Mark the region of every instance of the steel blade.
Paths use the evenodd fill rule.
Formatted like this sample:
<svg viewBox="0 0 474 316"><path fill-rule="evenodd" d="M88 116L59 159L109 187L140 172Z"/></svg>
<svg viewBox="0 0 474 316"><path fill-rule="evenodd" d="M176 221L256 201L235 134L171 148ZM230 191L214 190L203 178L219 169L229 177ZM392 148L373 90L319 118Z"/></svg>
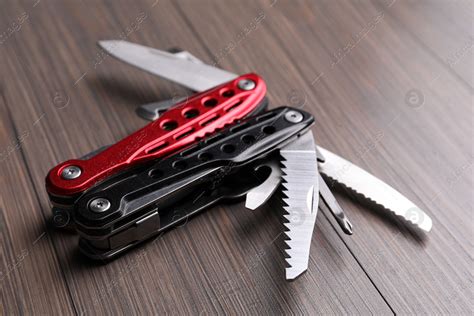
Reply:
<svg viewBox="0 0 474 316"><path fill-rule="evenodd" d="M182 98L177 98L154 102L142 105L137 108L136 113L141 117L147 120L153 121L159 118L160 115L176 104L185 100L186 98L180 97Z"/></svg>
<svg viewBox="0 0 474 316"><path fill-rule="evenodd" d="M412 223L427 232L431 230L432 226L432 221L430 217L412 202L396 190L384 182L364 170L341 157L321 147L317 147L325 158L325 163L319 163L319 171L328 177L344 185L355 192L393 212L397 215Z"/></svg>
<svg viewBox="0 0 474 316"><path fill-rule="evenodd" d="M218 68L191 60L187 58L178 57L171 53L164 51L120 40L107 40L98 42L101 47L109 54L121 60L150 73L164 78L182 85L196 91L203 91L229 81L236 78L237 75Z"/></svg>
<svg viewBox="0 0 474 316"><path fill-rule="evenodd" d="M267 202L279 186L281 182L281 170L277 163L272 161L264 165L271 168L271 172L267 179L260 185L252 189L247 193L245 205L248 209L252 210L256 209Z"/></svg>
<svg viewBox="0 0 474 316"><path fill-rule="evenodd" d="M184 50L178 49L172 49L167 51L175 57L180 59L184 59L189 61L202 64L203 62L195 56L193 55L189 52Z"/></svg>
<svg viewBox="0 0 474 316"><path fill-rule="evenodd" d="M283 158L282 165L283 192L286 197L282 201L287 205L283 207L286 212L284 216L288 222L284 223L287 230L285 233L288 239L286 243L289 247L285 250L289 257L285 259L289 265L286 269L286 280L293 280L307 270L308 266L311 242L313 231L315 225L319 199L319 188L318 171L315 162L317 158L312 132L310 131L279 151Z"/></svg>
<svg viewBox="0 0 474 316"><path fill-rule="evenodd" d="M349 221L342 208L337 201L321 175L319 175L319 179L320 189L319 193L324 203L328 208L338 223L341 228L346 234L351 235L353 234L351 221Z"/></svg>

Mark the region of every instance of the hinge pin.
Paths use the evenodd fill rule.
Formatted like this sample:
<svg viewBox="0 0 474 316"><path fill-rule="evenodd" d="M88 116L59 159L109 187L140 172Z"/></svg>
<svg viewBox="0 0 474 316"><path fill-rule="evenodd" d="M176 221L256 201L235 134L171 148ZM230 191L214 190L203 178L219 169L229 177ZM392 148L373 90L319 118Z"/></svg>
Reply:
<svg viewBox="0 0 474 316"><path fill-rule="evenodd" d="M285 115L285 119L290 122L293 123L298 123L302 121L303 119L303 115L299 112L293 110L289 110Z"/></svg>
<svg viewBox="0 0 474 316"><path fill-rule="evenodd" d="M111 205L110 201L104 198L97 198L89 202L89 210L96 213L99 213L107 211L110 207Z"/></svg>
<svg viewBox="0 0 474 316"><path fill-rule="evenodd" d="M66 180L70 180L78 178L81 174L82 173L81 169L77 166L72 165L63 169L61 173L61 177Z"/></svg>
<svg viewBox="0 0 474 316"><path fill-rule="evenodd" d="M256 87L256 83L252 80L248 79L241 79L237 84L238 87L243 90L247 91L252 90Z"/></svg>

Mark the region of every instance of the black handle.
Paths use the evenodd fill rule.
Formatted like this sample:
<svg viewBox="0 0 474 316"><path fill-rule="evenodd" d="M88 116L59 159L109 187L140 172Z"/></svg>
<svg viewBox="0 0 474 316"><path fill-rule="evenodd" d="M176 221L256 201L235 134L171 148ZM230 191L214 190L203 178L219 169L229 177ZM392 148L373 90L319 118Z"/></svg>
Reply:
<svg viewBox="0 0 474 316"><path fill-rule="evenodd" d="M286 107L282 107L251 118L250 118L194 145L175 155L168 157L141 171L125 173L120 177L99 185L82 196L75 205L74 218L79 233L86 238L93 240L100 240L132 225L139 219L158 208L161 220L154 229L158 230L168 224L165 220L169 208L192 196L197 188L201 191L209 187L220 188L230 188L229 183L223 184L233 174L245 179L249 177L249 171L244 167L265 157L306 131L314 123L314 118L306 112ZM107 210L99 212L90 209L90 203L98 198L105 199L111 204ZM232 194L228 189L225 194L219 193L219 198ZM247 190L260 183L255 182L250 184ZM243 188L244 184L236 187ZM188 213L193 211L192 206Z"/></svg>

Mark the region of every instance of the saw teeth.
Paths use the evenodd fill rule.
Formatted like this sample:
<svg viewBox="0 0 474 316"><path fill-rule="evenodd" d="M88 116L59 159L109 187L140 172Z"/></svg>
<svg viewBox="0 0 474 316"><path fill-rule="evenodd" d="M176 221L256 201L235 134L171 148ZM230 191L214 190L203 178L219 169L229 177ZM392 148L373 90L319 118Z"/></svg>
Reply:
<svg viewBox="0 0 474 316"><path fill-rule="evenodd" d="M308 144L301 144L297 145L296 142L281 150L282 179L281 184L282 192L284 239L284 247L283 252L285 256L285 262L287 266L285 270L287 279L294 279L308 268L309 253L314 225L316 218L315 206L317 211L317 204L318 200L314 198L314 194L318 192L318 173L316 163L316 154ZM308 196L309 192L313 194L312 204L308 202ZM310 133L312 145L314 142ZM303 135L299 140L307 135Z"/></svg>
<svg viewBox="0 0 474 316"><path fill-rule="evenodd" d="M327 177L353 191L367 199L382 207L388 211L426 231L430 231L432 227L432 222L431 218L408 199L399 192L386 183L354 164L335 154L323 148L319 147L317 148L326 159L324 163L319 164L320 172Z"/></svg>
<svg viewBox="0 0 474 316"><path fill-rule="evenodd" d="M422 210L416 207L412 208L417 210L419 216L426 216L426 220L430 223L425 227L420 224L419 220L416 220L406 216L408 214L403 215L399 214L393 210L389 208L368 196L362 193L356 189L343 183L332 177L326 174L325 174L328 178L341 185L347 189L354 192L356 194L386 210L397 217L402 219L426 231L430 230L432 225L431 220Z"/></svg>

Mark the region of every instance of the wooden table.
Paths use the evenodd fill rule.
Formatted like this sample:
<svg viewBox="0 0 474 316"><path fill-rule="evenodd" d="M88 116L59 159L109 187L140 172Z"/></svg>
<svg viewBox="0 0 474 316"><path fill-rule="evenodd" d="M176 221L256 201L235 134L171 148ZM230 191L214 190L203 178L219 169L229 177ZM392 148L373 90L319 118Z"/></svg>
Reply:
<svg viewBox="0 0 474 316"><path fill-rule="evenodd" d="M357 1L185 1L177 3L163 0L123 1L9 0L0 4L0 189L1 261L0 265L1 311L6 314L74 314L117 313L224 314L315 314L468 314L473 312L473 119L473 2L468 0L398 1L389 0ZM52 229L50 208L43 180L51 166L121 139L146 123L133 112L139 104L191 93L183 88L140 71L107 56L96 46L96 40L119 38L158 48L182 47L207 62L237 73L256 72L267 80L271 108L285 104L301 107L315 115L317 123L313 129L320 144L356 163L398 189L426 211L433 219L433 231L424 236L384 211L339 188L336 195L354 225L354 236L343 235L325 208L321 208L312 242L309 271L292 283L284 281L284 260L279 247L283 240L277 202L252 212L244 209L242 203L212 208L184 225L106 265L92 263L77 252L77 236Z"/></svg>

